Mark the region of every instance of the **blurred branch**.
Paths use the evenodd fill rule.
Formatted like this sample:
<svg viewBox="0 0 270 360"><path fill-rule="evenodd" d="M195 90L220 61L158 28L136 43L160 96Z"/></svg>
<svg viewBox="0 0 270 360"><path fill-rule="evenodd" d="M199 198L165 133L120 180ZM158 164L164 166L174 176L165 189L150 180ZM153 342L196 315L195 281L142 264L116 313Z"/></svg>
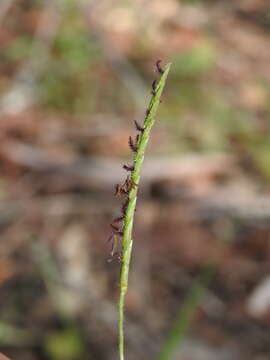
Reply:
<svg viewBox="0 0 270 360"><path fill-rule="evenodd" d="M36 83L44 69L48 60L50 52L61 18L64 7L65 0L58 1L54 0L44 1L44 9L33 40L32 51L28 59L15 76L13 80L10 88L6 94L2 98L0 102L0 113L13 114L19 113L35 103L38 95Z"/></svg>
<svg viewBox="0 0 270 360"><path fill-rule="evenodd" d="M213 221L218 218L225 218L234 219L243 224L268 226L270 215L269 196L259 194L252 184L247 181L221 187L212 183L202 192L198 192L194 179L204 175L205 171L215 175L223 174L233 177L234 158L223 154L207 155L190 154L184 157L163 157L146 159L143 171L144 177L142 188L148 190L151 194L164 200L181 203L188 201L194 218ZM43 149L17 141L10 141L2 145L2 153L8 160L37 174L42 175L42 187L44 183L53 187L54 179L58 185L60 176L63 189L70 189L74 186L80 186L85 189L97 191L99 195L105 195L119 179L119 169L118 162L113 158L95 156L73 161L67 164L61 162L61 159L54 158ZM246 190L241 192L243 185ZM104 177L104 173L111 175ZM162 167L163 173L159 174Z"/></svg>
<svg viewBox="0 0 270 360"><path fill-rule="evenodd" d="M67 164L62 162L56 157L52 157L51 154L39 147L28 144L18 141L6 141L1 147L2 156L14 163L33 171L38 171L44 173L65 175L66 179L70 178L86 180L88 184L105 190L119 180L119 166L118 161L113 158L98 156L91 156L83 159L79 159ZM169 200L183 198L183 192L185 190L181 181L187 182L187 179L197 177L206 172L217 174L231 174L231 169L234 165L234 157L222 154L206 155L190 154L186 156L154 157L146 159L143 171L144 183L142 186L151 184L156 181L160 181L164 180L164 187L169 189L168 194L163 195ZM170 179L175 185L175 191L169 188L170 184ZM104 173L111 175L104 177ZM163 171L161 175L160 171L161 167ZM185 195L189 195L188 190Z"/></svg>

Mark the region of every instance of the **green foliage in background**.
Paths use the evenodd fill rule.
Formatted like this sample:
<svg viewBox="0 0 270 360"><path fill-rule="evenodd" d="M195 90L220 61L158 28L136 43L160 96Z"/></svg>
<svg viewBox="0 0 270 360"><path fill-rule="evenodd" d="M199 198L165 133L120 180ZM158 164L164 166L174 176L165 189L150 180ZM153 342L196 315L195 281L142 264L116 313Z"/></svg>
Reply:
<svg viewBox="0 0 270 360"><path fill-rule="evenodd" d="M20 61L27 58L31 52L32 42L32 38L29 36L25 35L21 35L21 36L16 37L12 42L2 48L1 53L1 57L3 62L4 61L7 63L11 62L11 63L15 62Z"/></svg>
<svg viewBox="0 0 270 360"><path fill-rule="evenodd" d="M54 43L53 50L46 71L41 80L41 89L43 96L43 101L44 105L61 110L79 112L88 107L95 98L94 91L93 73L92 68L96 66L100 60L101 56L99 49L96 45L95 41L91 38L84 24L74 10L74 13L67 14L64 23L62 23Z"/></svg>
<svg viewBox="0 0 270 360"><path fill-rule="evenodd" d="M216 58L216 52L214 47L210 42L204 41L193 47L188 51L177 54L172 58L175 64L174 74L177 76L190 76L195 77L205 73L206 72L211 70L215 64Z"/></svg>
<svg viewBox="0 0 270 360"><path fill-rule="evenodd" d="M79 333L73 328L68 328L61 331L55 332L51 332L46 338L45 346L45 350L51 359L56 360L70 360L79 359L84 353L84 345L81 337Z"/></svg>

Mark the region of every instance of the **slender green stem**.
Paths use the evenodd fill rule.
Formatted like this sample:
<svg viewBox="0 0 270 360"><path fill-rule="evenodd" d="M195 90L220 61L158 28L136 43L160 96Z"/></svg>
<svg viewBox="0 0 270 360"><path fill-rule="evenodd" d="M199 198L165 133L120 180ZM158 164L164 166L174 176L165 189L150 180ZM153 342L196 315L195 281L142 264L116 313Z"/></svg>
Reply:
<svg viewBox="0 0 270 360"><path fill-rule="evenodd" d="M129 191L128 198L128 204L126 209L123 227L122 250L122 254L120 278L120 291L118 311L119 311L118 323L119 331L119 356L120 360L124 360L124 313L125 297L128 287L128 283L129 267L132 249L132 236L133 222L136 205L138 188L143 161L146 148L149 138L151 129L155 121L155 116L160 102L160 98L162 94L171 65L170 63L166 65L160 78L155 86L152 97L149 104L144 121L144 129L141 134L137 143L137 150L134 154L133 164L134 168L131 174L132 185Z"/></svg>

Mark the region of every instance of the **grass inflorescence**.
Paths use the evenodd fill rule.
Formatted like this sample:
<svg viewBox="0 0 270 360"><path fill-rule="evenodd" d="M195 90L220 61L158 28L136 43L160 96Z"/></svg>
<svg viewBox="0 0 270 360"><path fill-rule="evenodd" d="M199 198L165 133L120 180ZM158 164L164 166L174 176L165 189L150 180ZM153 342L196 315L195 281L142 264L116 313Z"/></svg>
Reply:
<svg viewBox="0 0 270 360"><path fill-rule="evenodd" d="M115 218L111 224L112 233L109 239L111 243L111 260L117 252L118 242L122 241L121 251L118 255L121 262L120 280L119 313L118 321L119 335L119 359L124 360L124 307L125 297L128 286L128 281L129 267L133 242L132 237L133 222L136 205L138 188L145 151L149 138L151 129L155 121L155 117L170 68L171 64L167 64L163 69L161 66L161 60L157 60L156 65L157 72L159 75L159 79L155 79L152 84L151 94L152 94L150 101L145 113L144 121L142 125L135 120L134 122L137 133L135 138L129 137L128 144L133 154L133 164L124 164L123 167L128 173L124 183L115 185L115 195L125 197L121 209L121 215Z"/></svg>

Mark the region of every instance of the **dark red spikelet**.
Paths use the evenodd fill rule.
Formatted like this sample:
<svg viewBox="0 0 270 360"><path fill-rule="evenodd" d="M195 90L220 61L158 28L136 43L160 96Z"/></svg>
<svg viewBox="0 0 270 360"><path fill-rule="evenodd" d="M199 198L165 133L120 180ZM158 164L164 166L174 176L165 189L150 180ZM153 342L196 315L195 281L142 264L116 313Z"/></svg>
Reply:
<svg viewBox="0 0 270 360"><path fill-rule="evenodd" d="M137 131L142 132L144 131L144 128L135 120L134 119L135 126Z"/></svg>
<svg viewBox="0 0 270 360"><path fill-rule="evenodd" d="M136 136L136 141L135 139L136 143L136 147L137 147L139 140L140 136L138 133Z"/></svg>
<svg viewBox="0 0 270 360"><path fill-rule="evenodd" d="M110 242L114 240L114 233L112 233L108 239L107 242Z"/></svg>
<svg viewBox="0 0 270 360"><path fill-rule="evenodd" d="M161 74L165 73L164 72L164 71L160 65L162 61L163 60L157 60L156 65L157 71Z"/></svg>
<svg viewBox="0 0 270 360"><path fill-rule="evenodd" d="M119 230L118 226L115 225L111 223L110 225L114 232L118 233L119 231Z"/></svg>
<svg viewBox="0 0 270 360"><path fill-rule="evenodd" d="M156 95L156 81L155 79L152 83L152 92L151 90L152 95Z"/></svg>
<svg viewBox="0 0 270 360"><path fill-rule="evenodd" d="M130 189L130 181L131 183L130 175L128 175L124 183L124 186L127 191L127 193Z"/></svg>
<svg viewBox="0 0 270 360"><path fill-rule="evenodd" d="M129 189L128 189L126 181L125 182L124 184L116 184L115 187L115 194L113 195L118 196L127 195Z"/></svg>
<svg viewBox="0 0 270 360"><path fill-rule="evenodd" d="M115 187L115 189L114 196L118 196L121 195L121 185L120 184L116 184Z"/></svg>
<svg viewBox="0 0 270 360"><path fill-rule="evenodd" d="M112 262L113 259L115 254L115 251L117 247L117 238L116 240L114 235L113 235L111 247L110 258L109 257L108 262Z"/></svg>
<svg viewBox="0 0 270 360"><path fill-rule="evenodd" d="M129 201L130 200L126 199L122 206L121 211L123 215L124 216L125 216L126 210L128 206Z"/></svg>
<svg viewBox="0 0 270 360"><path fill-rule="evenodd" d="M134 166L132 165L125 164L123 165L123 169L125 169L127 171L133 171L134 170Z"/></svg>
<svg viewBox="0 0 270 360"><path fill-rule="evenodd" d="M114 219L113 219L112 223L117 223L121 222L124 218L124 216L122 215L118 217L117 217Z"/></svg>
<svg viewBox="0 0 270 360"><path fill-rule="evenodd" d="M129 145L130 149L134 152L137 152L137 147L134 142L131 136L129 136Z"/></svg>

